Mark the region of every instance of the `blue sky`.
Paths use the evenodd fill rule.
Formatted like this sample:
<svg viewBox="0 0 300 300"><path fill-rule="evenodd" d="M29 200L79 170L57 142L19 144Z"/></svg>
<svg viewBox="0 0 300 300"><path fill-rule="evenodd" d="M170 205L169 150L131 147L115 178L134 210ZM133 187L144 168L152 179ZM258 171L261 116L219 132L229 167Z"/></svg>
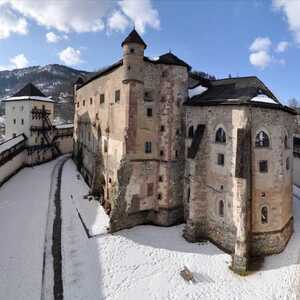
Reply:
<svg viewBox="0 0 300 300"><path fill-rule="evenodd" d="M9 69L31 65L43 65L51 63L63 63L79 69L92 70L111 64L121 57L122 51L120 44L134 23L148 45L145 56L157 56L170 50L190 64L194 69L207 72L218 77L256 75L264 81L283 102L293 97L300 98L299 72L300 68L300 22L297 17L300 13L300 0L249 1L245 0L234 1L224 0L128 0L112 1L108 0L88 1L73 0L69 1L24 0L19 2L14 0L0 0L0 23L5 25L0 30L0 69Z"/></svg>

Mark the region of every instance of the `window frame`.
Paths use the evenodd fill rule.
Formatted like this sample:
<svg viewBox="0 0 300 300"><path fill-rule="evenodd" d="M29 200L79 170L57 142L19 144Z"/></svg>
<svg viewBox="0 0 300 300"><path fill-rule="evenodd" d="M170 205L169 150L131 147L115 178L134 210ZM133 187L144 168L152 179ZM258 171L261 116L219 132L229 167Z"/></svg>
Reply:
<svg viewBox="0 0 300 300"><path fill-rule="evenodd" d="M269 160L259 160L259 173L264 173L262 174L267 173L269 172L268 161Z"/></svg>
<svg viewBox="0 0 300 300"><path fill-rule="evenodd" d="M217 153L217 164L218 166L222 166L222 168L225 164L225 154L223 153Z"/></svg>
<svg viewBox="0 0 300 300"><path fill-rule="evenodd" d="M270 140L270 136L266 131L262 129L257 132L255 136L255 148L270 148L271 143ZM262 136L264 137L259 137L260 134L264 135Z"/></svg>

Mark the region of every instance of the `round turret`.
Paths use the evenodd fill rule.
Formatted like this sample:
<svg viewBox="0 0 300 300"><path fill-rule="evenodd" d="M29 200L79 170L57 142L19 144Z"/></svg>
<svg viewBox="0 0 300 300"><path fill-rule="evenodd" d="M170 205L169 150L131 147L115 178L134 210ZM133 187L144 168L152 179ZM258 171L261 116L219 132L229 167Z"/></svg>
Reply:
<svg viewBox="0 0 300 300"><path fill-rule="evenodd" d="M147 46L135 29L134 29L122 43L123 51L123 59L124 77L123 82L127 83L127 82L131 81L144 82L144 66L143 68L144 60L144 50Z"/></svg>

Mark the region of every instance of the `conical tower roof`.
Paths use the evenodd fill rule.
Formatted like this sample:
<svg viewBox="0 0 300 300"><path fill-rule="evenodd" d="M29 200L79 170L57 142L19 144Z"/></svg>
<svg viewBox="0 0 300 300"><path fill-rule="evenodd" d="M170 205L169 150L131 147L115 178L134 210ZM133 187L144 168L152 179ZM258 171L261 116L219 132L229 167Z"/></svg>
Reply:
<svg viewBox="0 0 300 300"><path fill-rule="evenodd" d="M141 37L135 29L134 28L121 44L123 48L124 43L125 44L132 43L140 44L144 46L144 50L147 46L146 44Z"/></svg>

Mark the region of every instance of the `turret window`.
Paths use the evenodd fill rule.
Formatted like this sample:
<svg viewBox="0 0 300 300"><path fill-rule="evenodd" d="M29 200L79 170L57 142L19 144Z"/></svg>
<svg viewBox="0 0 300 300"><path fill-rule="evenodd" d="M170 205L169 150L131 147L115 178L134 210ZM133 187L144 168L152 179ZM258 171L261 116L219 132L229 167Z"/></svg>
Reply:
<svg viewBox="0 0 300 300"><path fill-rule="evenodd" d="M134 53L135 51L132 47L130 50L130 53Z"/></svg>
<svg viewBox="0 0 300 300"><path fill-rule="evenodd" d="M256 136L255 145L257 147L269 147L270 145L269 137L264 131L260 131Z"/></svg>
<svg viewBox="0 0 300 300"><path fill-rule="evenodd" d="M119 103L120 101L120 90L116 90L115 93L115 103Z"/></svg>
<svg viewBox="0 0 300 300"><path fill-rule="evenodd" d="M220 127L216 132L215 141L217 143L226 143L226 134L223 128Z"/></svg>
<svg viewBox="0 0 300 300"><path fill-rule="evenodd" d="M152 151L151 147L152 149L152 145L150 141L146 141L148 142L145 142L145 153L151 153Z"/></svg>
<svg viewBox="0 0 300 300"><path fill-rule="evenodd" d="M268 222L268 209L265 205L263 208L262 206L261 213L261 223L263 224L267 224Z"/></svg>

